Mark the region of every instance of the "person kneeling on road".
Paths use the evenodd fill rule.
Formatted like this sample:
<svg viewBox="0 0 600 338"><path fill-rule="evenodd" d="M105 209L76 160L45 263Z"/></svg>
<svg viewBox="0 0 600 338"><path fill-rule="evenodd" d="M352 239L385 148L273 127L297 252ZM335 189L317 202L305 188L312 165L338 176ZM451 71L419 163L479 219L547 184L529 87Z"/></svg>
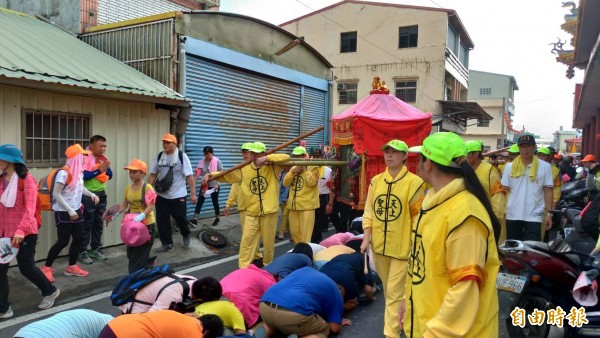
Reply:
<svg viewBox="0 0 600 338"><path fill-rule="evenodd" d="M217 315L206 315L196 318L170 310L162 310L150 313L132 314L119 316L109 322L100 333L99 338L127 338L136 337L159 338L167 337L188 338L215 338L223 335L223 322Z"/></svg>
<svg viewBox="0 0 600 338"><path fill-rule="evenodd" d="M291 252L285 253L274 260L268 265L263 268L265 270L271 273L275 279L280 280L284 278L294 271L304 267L312 267L313 252L309 244L305 243L298 243Z"/></svg>
<svg viewBox="0 0 600 338"><path fill-rule="evenodd" d="M222 287L218 280L212 277L205 277L198 280L195 284L195 289L198 290L198 305L196 305L194 313L199 316L210 314L219 316L221 319L226 330L225 335L227 336L234 335L242 335L246 333L246 328L243 317L240 311L232 302L225 300L220 300L222 293Z"/></svg>
<svg viewBox="0 0 600 338"><path fill-rule="evenodd" d="M351 321L343 318L343 300L344 288L338 285L327 276L311 267L305 267L295 271L266 291L261 300L260 309L260 314L264 321L263 325L269 338L281 334L288 335L295 334L299 336L314 335L318 337L328 337L330 333L339 333L343 325L350 325Z"/></svg>
<svg viewBox="0 0 600 338"><path fill-rule="evenodd" d="M364 274L365 266L365 262L364 255L357 253L339 255L335 257L321 268L320 272L326 275L339 285L343 286L345 291L344 298L344 310L348 311L354 309L358 304L358 299L361 292L365 294L367 301L371 302L376 289L372 286L373 282L371 276L368 272Z"/></svg>
<svg viewBox="0 0 600 338"><path fill-rule="evenodd" d="M165 276L143 287L135 294L135 301L118 306L122 313L142 313L168 309L173 302L178 303L189 297L193 300L199 298L199 288L196 278L192 276L174 274L171 276ZM185 289L190 290L185 295ZM187 288L182 284L187 283Z"/></svg>

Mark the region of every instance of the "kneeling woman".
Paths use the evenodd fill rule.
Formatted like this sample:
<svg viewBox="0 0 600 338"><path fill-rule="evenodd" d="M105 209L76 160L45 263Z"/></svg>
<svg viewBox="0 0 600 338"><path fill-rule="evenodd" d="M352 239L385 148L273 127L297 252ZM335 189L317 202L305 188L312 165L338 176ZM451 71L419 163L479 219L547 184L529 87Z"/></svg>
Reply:
<svg viewBox="0 0 600 338"><path fill-rule="evenodd" d="M466 143L456 134L442 132L426 137L422 146L409 149L420 153L419 174L432 188L423 200L420 215L412 230L407 287L407 294L411 295L407 304L405 317L400 310L399 318L404 318L404 326L407 337L498 337L498 302L495 283L499 267L499 262L495 237L499 234L500 225L492 210L484 191L475 174L465 159L466 153Z"/></svg>

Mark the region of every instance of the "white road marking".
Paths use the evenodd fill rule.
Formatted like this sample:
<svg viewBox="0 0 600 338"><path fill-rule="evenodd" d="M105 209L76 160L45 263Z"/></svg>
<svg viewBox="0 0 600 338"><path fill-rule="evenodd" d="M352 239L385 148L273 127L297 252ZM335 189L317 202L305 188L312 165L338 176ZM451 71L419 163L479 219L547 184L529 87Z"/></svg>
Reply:
<svg viewBox="0 0 600 338"><path fill-rule="evenodd" d="M6 328L43 317L51 315L103 299L108 299L113 291L108 291L103 293L92 296L65 304L53 307L49 309L36 312L11 319L0 321L0 329ZM179 274L188 274L192 272L238 259L239 255L235 255L213 261L200 265L182 270L176 272ZM284 240L275 244L276 247L289 243L289 240Z"/></svg>

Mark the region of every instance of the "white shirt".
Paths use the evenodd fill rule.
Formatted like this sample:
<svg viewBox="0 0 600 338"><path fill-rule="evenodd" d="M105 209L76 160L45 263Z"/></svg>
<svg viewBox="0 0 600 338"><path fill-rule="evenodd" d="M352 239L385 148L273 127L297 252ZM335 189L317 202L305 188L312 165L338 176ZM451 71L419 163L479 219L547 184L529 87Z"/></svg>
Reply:
<svg viewBox="0 0 600 338"><path fill-rule="evenodd" d="M538 166L538 170L536 178L533 183L529 177L529 172L531 168L531 164L526 167L525 174L519 177L511 177L512 162L505 167L501 181L502 185L510 189L506 211L506 220L518 220L530 222L541 222L545 207L544 192L544 187L553 187L552 171L550 164L540 160Z"/></svg>
<svg viewBox="0 0 600 338"><path fill-rule="evenodd" d="M67 172L64 170L59 170L56 175L55 183L61 183L65 185L61 195L65 201L73 210L77 211L82 205L81 201L84 187L83 180L83 174L79 174L79 180L74 188L70 185L66 185L66 183L68 176ZM69 211L64 208L55 200L54 200L51 208L55 211Z"/></svg>
<svg viewBox="0 0 600 338"><path fill-rule="evenodd" d="M324 173L322 177L319 177L318 186L319 191L319 195L328 194L330 193L330 189L327 185L327 182L331 179L332 169L329 167L325 166L323 170Z"/></svg>
<svg viewBox="0 0 600 338"><path fill-rule="evenodd" d="M187 189L186 184L187 180L187 176L193 175L193 170L188 156L184 153L182 155L183 165L178 157L176 164L173 169L173 182L170 188L166 192L160 193L157 192L158 195L166 199L175 199L182 198L187 196ZM154 157L150 168L150 173L157 174L156 181L162 178L169 172L169 165L162 166L158 166L158 162L157 157ZM166 154L166 163L172 163L173 157L177 153L173 152L170 156Z"/></svg>

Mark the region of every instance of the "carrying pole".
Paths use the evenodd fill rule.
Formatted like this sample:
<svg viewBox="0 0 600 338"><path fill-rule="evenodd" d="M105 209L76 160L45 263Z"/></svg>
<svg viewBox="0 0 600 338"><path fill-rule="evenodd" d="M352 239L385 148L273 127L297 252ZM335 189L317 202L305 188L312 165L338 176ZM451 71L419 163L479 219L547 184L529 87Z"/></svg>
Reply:
<svg viewBox="0 0 600 338"><path fill-rule="evenodd" d="M284 148L292 144L308 137L324 129L324 127L322 126L300 135L293 139L283 143L267 151L265 155L268 155ZM208 181L208 182L212 181L230 173L234 171L242 168L251 163L252 163L252 159L241 163L229 169L219 173L213 176L212 174Z"/></svg>

